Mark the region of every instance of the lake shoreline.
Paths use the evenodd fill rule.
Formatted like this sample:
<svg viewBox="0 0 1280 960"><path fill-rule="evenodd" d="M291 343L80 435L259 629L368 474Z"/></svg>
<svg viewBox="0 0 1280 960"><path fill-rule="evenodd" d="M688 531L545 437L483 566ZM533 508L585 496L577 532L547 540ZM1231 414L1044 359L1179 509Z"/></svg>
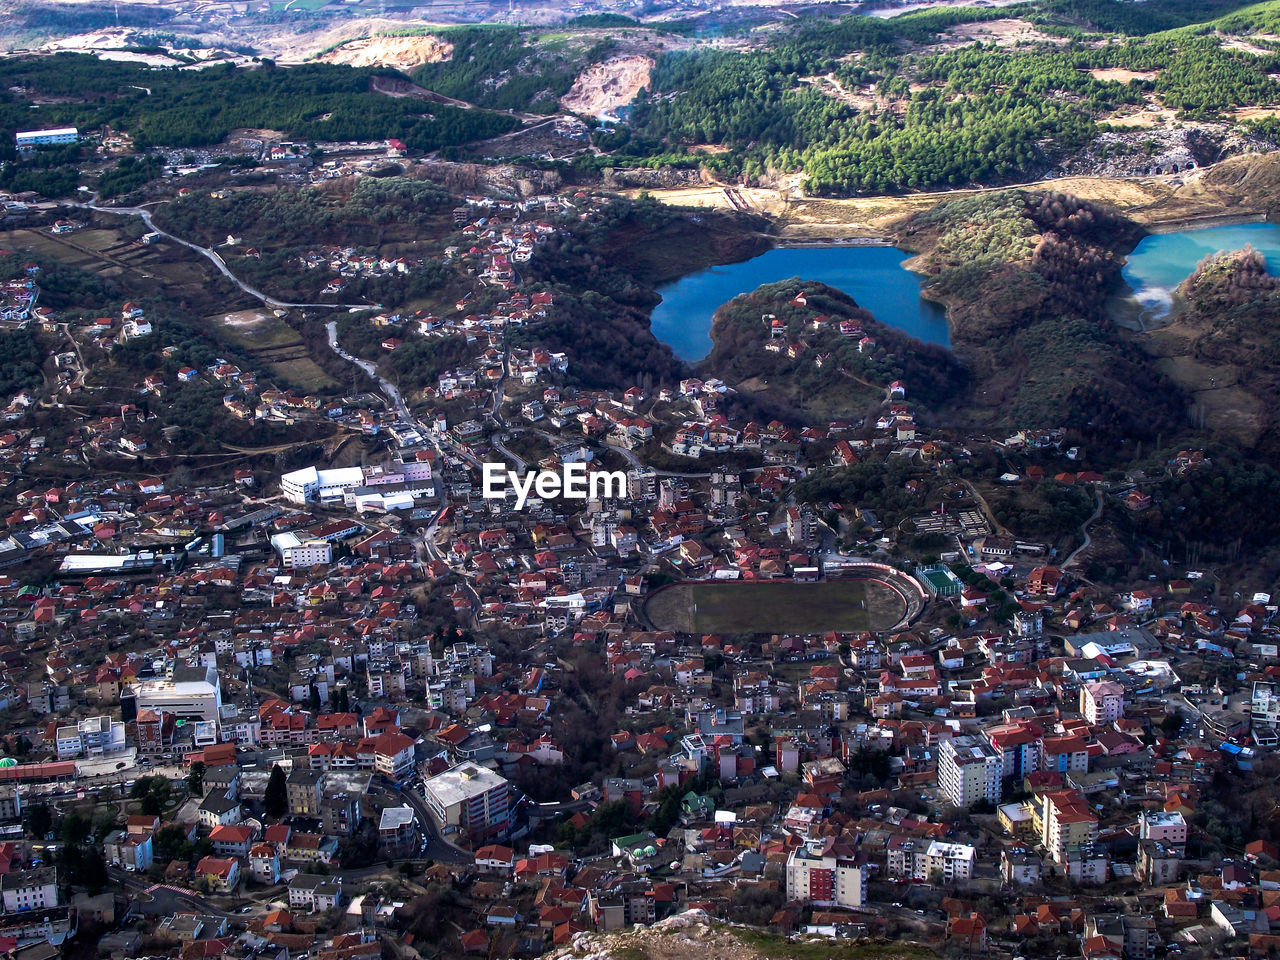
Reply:
<svg viewBox="0 0 1280 960"><path fill-rule="evenodd" d="M886 239L875 241L779 244L755 258L696 271L656 290L661 299L650 315L650 331L683 361L697 366L715 349L714 323L717 310L735 297L753 292L762 285L794 278L808 282L821 283L845 293L883 325L895 328L917 340L950 348L950 326L944 305L924 295L923 277L902 267L914 254L898 248Z"/></svg>
<svg viewBox="0 0 1280 960"><path fill-rule="evenodd" d="M790 238L781 240L775 243L773 249L812 249L874 247L891 247L895 245L893 239L888 237L848 237L846 238Z"/></svg>
<svg viewBox="0 0 1280 960"><path fill-rule="evenodd" d="M1217 217L1210 222L1205 218L1184 229L1149 232L1125 258L1121 271L1121 287L1107 298L1106 309L1109 317L1121 327L1140 333L1148 333L1174 323L1186 307L1182 296L1183 285L1205 257L1253 246L1266 257L1270 273L1280 272L1280 227L1259 217L1247 219ZM1159 306L1151 300L1153 293L1165 302ZM1197 236L1210 231L1219 231L1210 237Z"/></svg>
<svg viewBox="0 0 1280 960"><path fill-rule="evenodd" d="M1265 212L1256 213L1216 214L1193 217L1186 217L1168 221L1140 225L1147 235L1163 235L1209 229L1265 223L1269 222Z"/></svg>

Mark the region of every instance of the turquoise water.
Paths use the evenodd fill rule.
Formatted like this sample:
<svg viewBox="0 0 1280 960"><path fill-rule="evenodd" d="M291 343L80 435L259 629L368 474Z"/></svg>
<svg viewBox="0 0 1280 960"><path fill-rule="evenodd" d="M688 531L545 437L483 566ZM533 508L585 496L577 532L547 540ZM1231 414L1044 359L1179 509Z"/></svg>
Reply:
<svg viewBox="0 0 1280 960"><path fill-rule="evenodd" d="M860 246L856 247L777 248L744 262L705 269L658 289L663 299L652 314L652 332L684 360L695 363L708 355L713 346L710 334L713 312L738 294L751 292L759 286L795 277L821 282L845 292L877 319L923 341L949 346L949 333L944 308L921 298L921 278L900 266L910 255L893 247Z"/></svg>
<svg viewBox="0 0 1280 960"><path fill-rule="evenodd" d="M1253 223L1231 226L1187 230L1144 237L1127 259L1121 273L1141 308L1141 315L1144 320L1160 319L1170 313L1174 289L1193 272L1201 259L1214 253L1237 250L1250 244L1265 257L1269 273L1280 276L1280 226L1268 223Z"/></svg>

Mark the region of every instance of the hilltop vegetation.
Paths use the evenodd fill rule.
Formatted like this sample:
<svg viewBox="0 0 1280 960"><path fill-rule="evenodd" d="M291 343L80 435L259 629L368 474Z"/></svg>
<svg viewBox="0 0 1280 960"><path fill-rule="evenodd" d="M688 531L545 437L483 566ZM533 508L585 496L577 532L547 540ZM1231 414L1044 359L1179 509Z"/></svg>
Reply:
<svg viewBox="0 0 1280 960"><path fill-rule="evenodd" d="M807 191L824 196L999 182L1036 176L1099 134L1098 118L1123 107L1139 107L1149 94L1188 117L1209 118L1232 108L1280 102L1280 54L1227 48L1215 37L1185 31L1146 38L1105 38L1088 34L1076 19L1062 45L1033 38L1009 49L980 43L953 50L927 47L945 28L1022 11L951 8L881 20L852 18L832 23L806 23L765 49L743 52L704 49L664 54L654 67L651 90L636 102L631 140L618 152L635 160L658 155L668 162L696 144L717 143L730 149L702 162L725 174L759 177L804 170ZM1092 15L1114 30L1140 15L1119 13L1125 5L1096 3ZM1147 80L1104 79L1092 72L1110 68L1153 75ZM1051 3L1036 19L1050 25L1063 22L1068 9ZM1179 7L1155 23L1188 23L1190 8ZM847 96L830 96L809 80L823 76Z"/></svg>
<svg viewBox="0 0 1280 960"><path fill-rule="evenodd" d="M283 298L312 302L323 298L322 289L333 276L328 270L303 268L300 258L327 245L375 251L387 243L404 242L435 233L455 200L434 184L398 177L365 179L340 181L326 189L280 189L270 192L239 191L221 199L200 191L167 203L157 210L156 219L165 229L200 244L215 245L234 234L253 255L229 255L238 276ZM453 276L450 270L437 259L430 257L406 274L351 278L341 299L363 299L392 308L437 290ZM436 250L439 242L431 241L415 259Z"/></svg>
<svg viewBox="0 0 1280 960"><path fill-rule="evenodd" d="M424 65L412 73L416 82L439 93L486 107L540 113L556 113L559 98L568 92L579 70L602 59L614 46L613 42L602 39L589 45L586 49L572 50L544 44L536 46L528 42L524 33L517 28L484 26L441 31L439 36L454 44L453 57L446 61Z"/></svg>
<svg viewBox="0 0 1280 960"><path fill-rule="evenodd" d="M1150 366L1143 354L1117 332L1102 308L1105 297L1118 281L1120 254L1137 238L1134 226L1116 214L1064 194L1016 190L944 202L909 221L904 228L906 243L922 251L918 267L935 280L926 293L948 305L953 344L984 386L975 401L1001 424L1065 425L1088 437L1154 437L1182 421L1183 405L1177 390Z"/></svg>
<svg viewBox="0 0 1280 960"><path fill-rule="evenodd" d="M659 299L652 289L652 275L638 265L653 258L653 249L662 247L669 230L683 219L679 213L649 200L634 202L617 199L587 221L539 246L527 269L528 279L555 293L557 310L552 318L537 329L537 342L550 348L568 350L573 358L572 379L585 386L606 387L624 383L675 383L684 369L667 345L660 343L646 327L645 318ZM701 255L696 242L686 249L688 264L695 264ZM638 262L631 263L633 250Z"/></svg>
<svg viewBox="0 0 1280 960"><path fill-rule="evenodd" d="M712 331L714 347L704 366L731 385L747 380L768 383L768 394L792 407L802 405L836 415L859 414L884 400L884 388L897 379L909 384L913 397L926 404L952 403L965 391L967 375L947 349L918 341L892 327L876 322L870 313L838 289L797 278L765 285L735 298L716 311ZM840 335L839 323L853 320L875 343L875 349L859 350L859 339ZM783 348L774 353L765 348L775 338L771 320L781 321L779 344L799 346L800 354L793 358ZM812 326L814 316L826 318L822 328ZM794 300L801 293L806 300L803 306Z"/></svg>
<svg viewBox="0 0 1280 960"><path fill-rule="evenodd" d="M846 196L1034 179L1085 149L1111 122L1122 123L1150 108L1165 108L1190 121L1231 119L1231 111L1280 103L1280 48L1266 40L1280 22L1280 2L1242 7L1234 0L1197 4L1184 0L1138 6L1118 0L1035 0L1012 8L951 7L912 12L895 17L806 18L734 46L674 42L663 50L653 36L637 41L639 24L621 19L572 23L561 34L508 26L457 27L437 31L452 47L451 57L412 70L414 84L477 106L469 110L412 96L388 97L372 89L376 78L411 79L390 69L317 63L278 69L269 60L250 67L219 66L197 71L161 70L73 55L8 60L0 68L0 135L28 123L31 101L39 98L43 122L127 131L139 146L197 147L216 143L236 128L271 128L305 141L400 139L414 151L456 150L517 128L517 114L554 114L577 76L624 46L657 55L649 84L636 98L626 123L594 129L591 146L568 144L565 169L592 178L604 167L703 168L720 176L772 182L804 173L804 191L819 196ZM991 37L978 28L993 22L1020 25L1017 43L967 42ZM1280 134L1274 120L1253 118L1248 129L1261 147ZM1222 35L1260 35L1247 49L1225 42ZM45 175L49 191L67 192L68 184Z"/></svg>
<svg viewBox="0 0 1280 960"><path fill-rule="evenodd" d="M76 54L0 60L0 142L12 156L12 132L31 126L30 102L34 97L56 99L39 107L43 124L72 125L85 129L108 127L131 134L136 146L196 147L218 143L236 128L269 128L301 140L377 140L395 136L415 150L428 151L506 132L518 125L515 119L490 112L432 104L428 115L421 100L388 97L371 90L375 76L401 76L391 71L317 63L279 69L267 60L257 67L214 66L200 71L158 70Z"/></svg>
<svg viewBox="0 0 1280 960"><path fill-rule="evenodd" d="M1221 383L1224 390L1242 391L1249 398L1250 416L1237 411L1232 422L1222 422L1210 406L1207 425L1253 440L1255 445L1270 456L1280 453L1280 421L1275 413L1280 407L1280 279L1271 275L1261 254L1250 248L1206 258L1179 288L1183 310L1171 326L1152 335L1153 349L1168 356L1187 358L1183 363L1172 362L1174 371L1185 371L1192 362L1195 370L1215 374L1213 387Z"/></svg>

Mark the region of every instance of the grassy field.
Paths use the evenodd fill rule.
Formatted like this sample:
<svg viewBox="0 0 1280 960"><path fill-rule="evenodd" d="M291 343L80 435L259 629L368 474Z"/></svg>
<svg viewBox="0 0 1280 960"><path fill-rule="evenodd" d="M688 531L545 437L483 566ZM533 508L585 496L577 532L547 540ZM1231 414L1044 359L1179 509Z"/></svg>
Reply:
<svg viewBox="0 0 1280 960"><path fill-rule="evenodd" d="M134 243L125 224L109 228L87 228L56 237L43 228L23 228L0 232L0 247L28 252L34 259L53 261L118 282L136 300L151 297L181 301L195 311L232 310L250 305L251 300L206 266L207 262L179 245L161 241L147 246Z"/></svg>
<svg viewBox="0 0 1280 960"><path fill-rule="evenodd" d="M894 592L873 581L846 580L811 583L776 582L766 583L709 583L677 584L655 595L646 606L646 613L657 628L689 633L749 634L847 632L889 629L899 621L906 610L902 601Z"/></svg>
<svg viewBox="0 0 1280 960"><path fill-rule="evenodd" d="M337 383L312 359L300 335L286 323L263 309L248 309L209 317L208 322L216 327L222 337L246 352L250 357L264 366L287 387L305 393L312 393L336 387Z"/></svg>

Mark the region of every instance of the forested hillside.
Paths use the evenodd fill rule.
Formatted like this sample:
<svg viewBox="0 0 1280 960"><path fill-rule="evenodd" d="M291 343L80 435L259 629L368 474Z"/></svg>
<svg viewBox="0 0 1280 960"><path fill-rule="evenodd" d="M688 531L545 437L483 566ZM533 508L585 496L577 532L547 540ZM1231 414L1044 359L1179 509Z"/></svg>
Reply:
<svg viewBox="0 0 1280 960"><path fill-rule="evenodd" d="M625 122L610 126L590 117L593 149L572 145L564 168L589 178L605 167L706 167L712 174L774 182L793 176L809 195L840 196L1019 182L1044 176L1094 142L1102 131L1210 121L1234 124L1257 150L1280 143L1280 126L1265 110L1280 103L1280 1L1243 6L1234 0L1164 0L1139 5L1121 0L1034 0L1008 7L945 7L891 17L804 18L767 31L746 28L743 41L711 44L683 40L661 25L645 25L644 50L657 59ZM476 105L471 109L374 92L375 77L408 78L384 68L353 68L329 64L220 66L198 71L158 69L73 55L5 60L0 68L0 151L10 149L7 133L32 124L32 102L40 101L40 123L126 131L140 148L209 146L237 128L272 128L298 140L401 140L416 153L456 147L511 131L523 115L553 114L581 72L624 48L636 51L641 25L622 19L555 33L500 25L439 30L454 48L451 58L417 67L411 80L429 90ZM34 185L65 194L75 184L27 167L0 184L14 190ZM120 188L137 181L142 171L128 170L115 180Z"/></svg>
<svg viewBox="0 0 1280 960"><path fill-rule="evenodd" d="M1136 239L1135 227L1120 216L1065 194L1012 190L945 202L912 219L904 229L905 241L923 251L919 267L934 279L927 293L947 304L953 344L985 388L975 402L1003 424L1065 425L1100 440L1116 436L1155 437L1181 421L1185 400L1139 350L1118 334L1102 307L1105 298L1117 281L1121 255Z"/></svg>
<svg viewBox="0 0 1280 960"><path fill-rule="evenodd" d="M930 406L955 405L967 387L967 374L948 349L918 341L891 326L880 323L846 294L824 284L795 278L765 285L731 300L716 311L712 333L714 347L705 364L706 370L734 385L748 379L768 386L767 395L787 405L845 416L882 403L889 383L900 380L908 384L912 398ZM874 347L859 346L860 337L842 336L839 324L851 320L874 342ZM799 349L794 357L786 349L770 350L766 346L774 341ZM776 318L783 325L776 334L771 324ZM820 327L812 324L815 315L824 319ZM805 303L794 300L802 293Z"/></svg>
<svg viewBox="0 0 1280 960"><path fill-rule="evenodd" d="M5 59L0 66L0 144L12 154L14 130L32 127L31 98L53 99L39 107L43 126L72 125L85 129L107 127L132 134L136 146L194 147L218 143L234 128L269 128L301 140L376 140L395 136L414 149L427 151L505 132L518 125L515 119L490 112L432 104L428 115L421 100L387 97L372 91L372 78L390 71L323 64L278 68L267 62L256 68L223 66L197 71L157 70L69 53L51 57Z"/></svg>
<svg viewBox="0 0 1280 960"><path fill-rule="evenodd" d="M648 151L670 156L696 144L715 143L732 149L706 162L729 174L805 171L807 192L834 195L1000 182L1037 175L1099 133L1098 121L1106 112L1142 104L1146 93L1190 118L1213 117L1228 109L1280 102L1280 54L1249 52L1224 46L1217 37L1185 34L1136 39L1075 36L1063 43L1031 42L1002 50L986 43L937 52L917 46L956 21L972 22L1011 12L950 8L930 16L912 14L881 22L864 19L809 25L769 49L746 53L707 51L672 53L659 58L649 92L638 101L633 117L635 134L623 152L640 158ZM825 76L848 96L831 96L803 79ZM1134 80L1105 79L1090 71L1124 70L1153 76Z"/></svg>

